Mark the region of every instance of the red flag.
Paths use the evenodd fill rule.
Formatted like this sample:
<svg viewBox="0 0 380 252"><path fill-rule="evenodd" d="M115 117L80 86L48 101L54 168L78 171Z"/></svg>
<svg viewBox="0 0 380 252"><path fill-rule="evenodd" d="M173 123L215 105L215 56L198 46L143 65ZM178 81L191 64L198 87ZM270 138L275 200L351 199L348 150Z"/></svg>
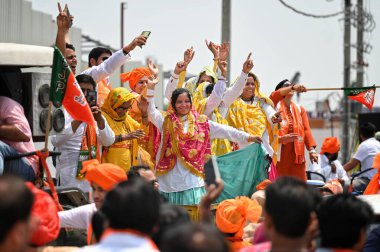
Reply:
<svg viewBox="0 0 380 252"><path fill-rule="evenodd" d="M365 87L358 89L359 88L351 89L345 89L346 94L349 99L358 101L359 102L366 106L371 111L374 103L375 95L376 88L374 86L372 87Z"/></svg>
<svg viewBox="0 0 380 252"><path fill-rule="evenodd" d="M90 108L80 87L75 78L75 77L59 49L55 47L54 51L54 55L52 71L51 82L50 95L50 99L56 107L64 106L66 110L71 116L75 120L82 121L86 123L95 127L96 125L93 115Z"/></svg>

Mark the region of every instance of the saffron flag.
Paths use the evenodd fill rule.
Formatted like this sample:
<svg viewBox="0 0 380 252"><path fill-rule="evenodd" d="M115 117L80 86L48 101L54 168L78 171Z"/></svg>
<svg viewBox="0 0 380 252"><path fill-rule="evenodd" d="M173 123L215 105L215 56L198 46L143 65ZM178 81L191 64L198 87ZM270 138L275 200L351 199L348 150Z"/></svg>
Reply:
<svg viewBox="0 0 380 252"><path fill-rule="evenodd" d="M58 48L54 46L54 56L53 61L51 81L50 88L50 99L55 107L59 107L63 105L66 110L71 116L75 120L81 121L86 123L95 127L96 125L93 115L90 108L80 87L76 80L74 75L62 54Z"/></svg>
<svg viewBox="0 0 380 252"><path fill-rule="evenodd" d="M256 186L264 180L268 178L268 169L271 162L268 154L262 144L253 143L241 149L217 157L217 162L221 178L224 183L224 189L216 202L220 202L226 199L231 199L237 196L246 196L250 197L256 190Z"/></svg>
<svg viewBox="0 0 380 252"><path fill-rule="evenodd" d="M354 88L344 88L345 93L349 99L358 101L359 102L366 106L371 111L374 103L376 87L374 86L370 86L372 87Z"/></svg>

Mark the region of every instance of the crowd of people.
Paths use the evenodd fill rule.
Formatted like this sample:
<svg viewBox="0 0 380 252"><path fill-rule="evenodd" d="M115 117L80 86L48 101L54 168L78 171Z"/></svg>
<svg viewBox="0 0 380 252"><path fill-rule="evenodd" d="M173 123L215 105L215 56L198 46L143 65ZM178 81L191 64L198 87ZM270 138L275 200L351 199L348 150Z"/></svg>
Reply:
<svg viewBox="0 0 380 252"><path fill-rule="evenodd" d="M186 71L195 54L194 47L186 49L181 60L176 65L166 86L165 97L170 101L166 111L160 111L155 104L155 88L159 81L159 70L152 61L120 76L121 80L128 83L130 89L123 87L112 88L108 76L130 60L134 49L147 43L148 38L141 35L116 52L98 46L90 52L87 69L78 74L75 47L69 43L70 17L66 8L62 10L59 5L56 45L63 55L85 97L96 91L97 103L87 100L97 125L90 125L74 119L66 110L64 133L51 136L51 143L60 154L55 162L58 185L80 188L91 203L60 212L60 205L47 193L33 185L38 172L38 155L7 161L9 157L34 150L31 131L21 105L7 97L0 96L0 175L0 229L0 251L231 251L375 251L380 245L379 228L373 230L367 239L368 229L374 218L374 212L368 204L358 198L354 194L380 194L380 142L375 139L376 127L370 123L360 124L359 133L361 142L352 158L343 166L339 161L340 142L336 137L325 138L318 154L305 109L292 100L294 92L307 92L306 86L282 80L269 96L262 93L258 76L252 72L254 65L250 53L243 63L241 72L228 88L226 76L230 43L205 42L212 55L213 67L203 67L198 76L186 80ZM234 152L244 159L243 150L253 144L264 152L269 165L262 168L266 179L254 185L256 189L249 195L235 195L218 203L213 215L210 208L224 190L223 176L212 184L205 184L205 163L212 156L221 156ZM88 247L53 247L48 245L58 237L60 228L86 229ZM312 172L311 179L323 178L325 183L318 189L307 184L307 171ZM194 223L183 206L197 206L198 223ZM360 165L363 173L351 183L347 173ZM312 165L306 168L305 148ZM236 174L245 167L233 167Z"/></svg>

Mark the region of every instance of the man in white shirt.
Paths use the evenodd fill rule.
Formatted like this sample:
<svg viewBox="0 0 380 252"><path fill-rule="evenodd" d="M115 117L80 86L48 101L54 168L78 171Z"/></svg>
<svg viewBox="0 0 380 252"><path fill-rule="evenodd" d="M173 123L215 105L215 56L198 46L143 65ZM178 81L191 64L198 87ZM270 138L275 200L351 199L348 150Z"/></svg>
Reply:
<svg viewBox="0 0 380 252"><path fill-rule="evenodd" d="M110 164L101 164L96 160L91 160L83 162L83 168L86 173L84 178L91 184L93 191L92 195L94 203L85 205L65 211L62 211L58 213L60 220L60 224L61 228L65 228L88 229L93 215L102 206L106 193L112 189L119 182L127 180L127 177L124 170L116 165ZM92 238L92 233L88 237ZM89 241L92 239L88 239Z"/></svg>
<svg viewBox="0 0 380 252"><path fill-rule="evenodd" d="M334 179L342 180L346 183L348 183L349 179L345 170L344 170L342 165L337 158L338 158L338 154L340 149L340 143L337 137L330 137L325 139L322 145L320 153L318 158L319 162L317 163L314 162L307 170L310 171L317 172L321 174L326 178L326 182L330 181ZM320 180L321 177L312 174L310 178Z"/></svg>
<svg viewBox="0 0 380 252"><path fill-rule="evenodd" d="M117 252L126 251L130 252L135 251L144 251L148 252L159 251L154 242L150 239L149 235L158 222L159 217L160 199L159 193L153 189L153 187L141 179L136 178L132 180L119 183L113 190L109 191L105 197L104 202L100 210L104 215L108 223L108 228L102 233L102 238L98 244L86 247L79 251Z"/></svg>
<svg viewBox="0 0 380 252"><path fill-rule="evenodd" d="M60 185L65 186L71 186L78 187L87 193L91 190L89 183L79 176L78 167L80 170L80 162L88 159L89 155L80 158L84 145L88 145L88 150L91 149L88 142L84 143L84 141L88 139L87 125L80 121L73 120L73 119L65 110L65 126L64 133L60 135L53 135L51 138L52 143L61 154L57 159L56 166L57 172L57 176L60 180ZM101 114L100 108L96 105L90 106L97 124L96 131L97 144L95 152L102 146L109 146L113 144L115 140L115 135L105 119ZM91 76L82 74L76 77L79 85L87 99L88 92L95 90L96 84Z"/></svg>
<svg viewBox="0 0 380 252"><path fill-rule="evenodd" d="M380 142L374 138L376 130L376 127L371 123L362 123L359 128L359 136L362 141L353 157L343 166L346 171L349 171L356 167L359 163L361 166L361 172L372 167L373 161L376 154L380 152ZM355 191L364 191L370 180L377 171L378 170L374 169L360 175L360 177L355 179L353 183L353 187Z"/></svg>

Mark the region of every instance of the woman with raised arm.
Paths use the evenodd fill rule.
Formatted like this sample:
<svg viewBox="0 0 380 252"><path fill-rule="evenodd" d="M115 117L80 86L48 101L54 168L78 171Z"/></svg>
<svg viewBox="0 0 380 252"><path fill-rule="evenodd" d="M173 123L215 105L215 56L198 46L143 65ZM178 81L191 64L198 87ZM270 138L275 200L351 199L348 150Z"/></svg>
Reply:
<svg viewBox="0 0 380 252"><path fill-rule="evenodd" d="M156 108L154 102L154 89L157 81L148 82L148 90L147 94L149 98L148 114L150 120L159 130L162 134L161 143L157 156L156 163L156 175L160 184L160 191L168 200L171 204L186 205L190 205L199 204L201 197L205 193L204 186L204 164L211 154L211 139L218 138L226 138L231 141L240 142L261 142L261 138L235 129L228 126L209 121L206 115L199 115L196 111L192 109L192 98L189 91L183 88L176 89L172 94L170 103L172 107L164 117Z"/></svg>

